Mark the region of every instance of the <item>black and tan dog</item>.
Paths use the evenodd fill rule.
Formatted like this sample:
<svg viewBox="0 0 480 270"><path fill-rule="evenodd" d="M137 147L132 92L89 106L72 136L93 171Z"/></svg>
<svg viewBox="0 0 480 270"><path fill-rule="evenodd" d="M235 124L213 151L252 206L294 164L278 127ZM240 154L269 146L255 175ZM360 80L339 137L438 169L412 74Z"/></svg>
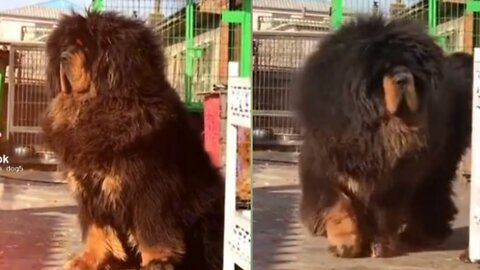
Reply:
<svg viewBox="0 0 480 270"><path fill-rule="evenodd" d="M203 146L200 134L190 123L188 113L176 92L167 81L164 71L165 62L162 48L158 44L159 38L142 22L112 13L87 12L86 16L75 14L62 18L47 42L48 67L47 74L49 87L56 95L47 112L43 127L48 146L56 152L65 165L70 183L79 206L79 218L85 244L84 250L67 264L69 269L119 269L113 265L132 264L143 269L182 269L217 270L222 268L224 186L221 176L212 164Z"/></svg>
<svg viewBox="0 0 480 270"><path fill-rule="evenodd" d="M344 257L352 257L370 254L373 258L396 255L399 236L416 244L430 244L441 241L451 233L451 223L457 211L452 199L452 183L458 163L466 146L465 140L469 129L462 123L468 123L468 96L459 93L466 87L445 83L451 78L447 60L442 50L420 24L403 19L387 20L379 16L358 18L346 24L338 31L329 35L309 58L301 73L296 91L300 119L305 129L305 138L300 157L300 175L302 188L301 215L302 221L313 234L326 235L335 254Z"/></svg>

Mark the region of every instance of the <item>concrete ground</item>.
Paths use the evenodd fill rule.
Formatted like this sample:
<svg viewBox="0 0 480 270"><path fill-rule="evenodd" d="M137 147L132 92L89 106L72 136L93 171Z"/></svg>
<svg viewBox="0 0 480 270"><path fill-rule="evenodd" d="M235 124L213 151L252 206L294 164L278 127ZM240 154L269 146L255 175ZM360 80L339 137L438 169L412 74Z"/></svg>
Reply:
<svg viewBox="0 0 480 270"><path fill-rule="evenodd" d="M333 257L327 250L327 244L324 238L309 236L298 220L298 206L300 195L298 183L297 168L295 163L296 155L270 152L255 152L254 156L253 189L253 269L266 270L405 270L459 270L480 269L478 265L464 264L456 259L462 249L467 247L468 239L468 220L469 188L468 183L460 181L456 184L457 202L460 212L455 223L454 233L443 246L435 250L416 252L393 258L383 259L362 258L358 259L341 259ZM280 159L281 163L268 161Z"/></svg>
<svg viewBox="0 0 480 270"><path fill-rule="evenodd" d="M63 265L70 256L80 248L80 232L77 222L75 204L65 184L54 183L48 179L42 183L37 181L29 182L23 180L0 178L0 270L56 270L63 269Z"/></svg>

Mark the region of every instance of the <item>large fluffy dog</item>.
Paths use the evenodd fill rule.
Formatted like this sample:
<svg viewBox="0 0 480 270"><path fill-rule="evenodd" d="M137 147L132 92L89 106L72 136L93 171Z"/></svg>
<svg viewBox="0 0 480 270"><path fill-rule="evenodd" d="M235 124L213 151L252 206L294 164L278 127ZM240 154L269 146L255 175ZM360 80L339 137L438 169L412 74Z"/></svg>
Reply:
<svg viewBox="0 0 480 270"><path fill-rule="evenodd" d="M141 22L111 13L88 12L86 16L75 14L60 19L58 26L51 34L47 43L48 68L47 73L49 87L57 94L48 110L43 128L46 136L46 142L58 155L64 163L79 206L79 217L85 245L83 252L68 263L69 269L104 269L116 263L130 262L145 269L168 269L173 265L177 269L199 269L208 270L221 269L223 240L223 181L204 150L199 132L190 123L187 111L176 93L169 84L164 73L164 55L153 32Z"/></svg>
<svg viewBox="0 0 480 270"><path fill-rule="evenodd" d="M405 239L423 243L442 240L451 233L450 224L457 211L452 201L452 182L457 164L465 147L464 136L456 129L461 121L454 124L456 113L463 113L452 99L457 92L451 90L457 86L444 84L444 69L448 68L442 51L421 25L405 20L388 21L381 17L376 16L354 20L327 37L310 57L302 70L296 90L299 94L298 113L305 129L305 138L300 157L300 175L302 188L301 217L303 222L313 234L325 235L336 255L345 257L358 256L368 252L375 257L395 254L397 241L401 231Z"/></svg>

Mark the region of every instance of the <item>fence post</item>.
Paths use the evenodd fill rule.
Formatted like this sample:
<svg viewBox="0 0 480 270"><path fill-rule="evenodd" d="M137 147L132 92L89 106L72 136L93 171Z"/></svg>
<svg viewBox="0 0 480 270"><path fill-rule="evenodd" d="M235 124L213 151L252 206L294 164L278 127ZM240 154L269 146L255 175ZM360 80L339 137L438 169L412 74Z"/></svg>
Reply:
<svg viewBox="0 0 480 270"><path fill-rule="evenodd" d="M338 29L342 26L343 22L343 0L332 0L331 13L331 25L333 30L337 30Z"/></svg>
<svg viewBox="0 0 480 270"><path fill-rule="evenodd" d="M480 261L480 170L480 110L480 48L474 48L474 65L472 95L472 125L471 148L471 176L470 215L469 238L469 249L468 254L469 258L472 262L476 262Z"/></svg>
<svg viewBox="0 0 480 270"><path fill-rule="evenodd" d="M105 6L105 1L103 0L92 0L92 7L94 11L103 11Z"/></svg>
<svg viewBox="0 0 480 270"><path fill-rule="evenodd" d="M251 0L244 0L243 7L244 12L243 21L241 25L241 60L240 67L241 65L240 76L242 77L246 77L250 78L252 74L251 59L252 61L252 23L251 21L252 17L251 8Z"/></svg>
<svg viewBox="0 0 480 270"><path fill-rule="evenodd" d="M0 50L0 114L2 117L0 123L0 130L3 134L5 132L6 124L5 118L3 118L7 115L4 113L4 101L6 97L5 92L5 88L6 68L9 62L9 51L7 50ZM0 140L1 138L2 137L0 133Z"/></svg>
<svg viewBox="0 0 480 270"><path fill-rule="evenodd" d="M190 107L192 96L193 71L194 60L194 56L192 50L194 46L194 34L195 14L194 10L195 8L194 4L194 0L187 0L186 8L185 43L186 47L185 64L185 104Z"/></svg>
<svg viewBox="0 0 480 270"><path fill-rule="evenodd" d="M438 11L437 0L429 0L428 3L428 28L430 33L434 35L438 34L437 33L437 13Z"/></svg>
<svg viewBox="0 0 480 270"><path fill-rule="evenodd" d="M466 3L466 11L471 13L472 18L471 19L473 25L472 26L471 37L472 43L472 47L474 48L479 45L478 44L478 37L476 33L478 29L478 25L474 22L477 22L480 16L479 17L480 7L480 1L478 0L468 0Z"/></svg>

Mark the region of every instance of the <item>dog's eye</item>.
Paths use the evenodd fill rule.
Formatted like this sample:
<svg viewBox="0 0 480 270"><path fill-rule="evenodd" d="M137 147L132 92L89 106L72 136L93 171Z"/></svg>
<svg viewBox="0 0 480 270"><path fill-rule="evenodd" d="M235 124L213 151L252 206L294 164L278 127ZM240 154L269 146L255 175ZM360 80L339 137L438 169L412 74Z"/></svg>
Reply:
<svg viewBox="0 0 480 270"><path fill-rule="evenodd" d="M69 56L70 55L66 52L62 52L64 53L61 53L60 57L60 61L63 63L64 63L68 62Z"/></svg>

